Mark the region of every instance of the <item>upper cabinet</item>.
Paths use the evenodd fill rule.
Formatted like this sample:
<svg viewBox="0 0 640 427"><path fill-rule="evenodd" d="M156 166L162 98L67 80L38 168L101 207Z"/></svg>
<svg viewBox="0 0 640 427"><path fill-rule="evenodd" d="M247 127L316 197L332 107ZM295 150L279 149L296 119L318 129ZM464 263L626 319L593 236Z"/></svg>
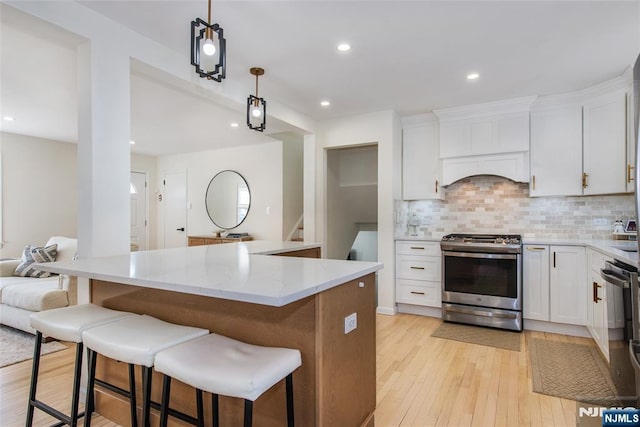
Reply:
<svg viewBox="0 0 640 427"><path fill-rule="evenodd" d="M613 194L631 191L629 184L632 177L633 153L627 148L627 91L624 76L583 91L565 95L559 95L540 98L534 105L531 112L530 183L530 196L551 196Z"/></svg>
<svg viewBox="0 0 640 427"><path fill-rule="evenodd" d="M529 110L535 96L433 111L440 120L440 154L443 160L442 167L443 186L467 176L486 174L502 175L515 181L528 181L529 121Z"/></svg>
<svg viewBox="0 0 640 427"><path fill-rule="evenodd" d="M403 118L402 169L402 191L404 200L435 199L443 199L443 192L441 188L441 171L440 167L441 163L439 149L439 136L438 121L432 113Z"/></svg>

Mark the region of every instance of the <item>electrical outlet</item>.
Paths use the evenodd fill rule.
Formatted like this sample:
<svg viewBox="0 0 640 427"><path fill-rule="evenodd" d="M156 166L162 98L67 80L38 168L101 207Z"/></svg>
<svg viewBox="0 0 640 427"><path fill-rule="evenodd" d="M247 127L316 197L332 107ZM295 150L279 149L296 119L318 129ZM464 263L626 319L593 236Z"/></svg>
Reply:
<svg viewBox="0 0 640 427"><path fill-rule="evenodd" d="M592 225L595 226L607 226L607 219L605 218L593 218L592 221Z"/></svg>
<svg viewBox="0 0 640 427"><path fill-rule="evenodd" d="M357 327L357 313L353 313L344 318L344 333L347 334L356 329Z"/></svg>

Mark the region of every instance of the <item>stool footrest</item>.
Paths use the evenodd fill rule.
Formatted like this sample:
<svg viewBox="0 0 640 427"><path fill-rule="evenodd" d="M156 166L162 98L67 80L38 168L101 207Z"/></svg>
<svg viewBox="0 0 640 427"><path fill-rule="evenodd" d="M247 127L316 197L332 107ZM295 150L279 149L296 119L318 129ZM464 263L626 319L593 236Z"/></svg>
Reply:
<svg viewBox="0 0 640 427"><path fill-rule="evenodd" d="M129 398L131 394L126 390L104 381L96 378L95 383L101 387L120 395ZM169 415L191 424L196 424L198 419L185 413L169 408L168 411ZM160 403L151 400L150 404L152 408L159 411L161 407Z"/></svg>
<svg viewBox="0 0 640 427"><path fill-rule="evenodd" d="M59 420L61 422L54 425L67 425L71 423L71 416L67 415L45 403L39 400L30 400L29 404L38 409ZM80 418L84 416L84 411L78 414L77 418Z"/></svg>

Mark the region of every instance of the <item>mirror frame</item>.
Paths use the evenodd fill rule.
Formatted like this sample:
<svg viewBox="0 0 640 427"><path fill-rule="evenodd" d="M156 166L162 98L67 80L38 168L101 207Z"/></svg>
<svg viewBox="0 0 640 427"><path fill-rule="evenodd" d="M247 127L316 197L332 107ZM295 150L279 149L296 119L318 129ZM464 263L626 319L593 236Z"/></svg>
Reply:
<svg viewBox="0 0 640 427"><path fill-rule="evenodd" d="M251 192L250 188L246 179L243 175L238 172L234 170L222 170L214 175L214 176L210 181L207 187L205 194L205 207L208 216L212 223L217 227L223 230L230 230L239 227L246 219L250 211L251 207ZM231 172L235 174L244 182L249 193L249 204L247 208L247 211L243 219L235 225L231 227L222 226L215 222L209 209L209 206L207 202L208 196L212 185L216 177L226 172Z"/></svg>

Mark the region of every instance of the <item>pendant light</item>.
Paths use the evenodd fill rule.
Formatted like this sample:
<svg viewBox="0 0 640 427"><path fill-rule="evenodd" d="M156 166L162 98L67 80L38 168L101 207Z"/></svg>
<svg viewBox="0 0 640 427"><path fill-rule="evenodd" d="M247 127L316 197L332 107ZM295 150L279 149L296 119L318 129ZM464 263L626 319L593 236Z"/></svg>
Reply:
<svg viewBox="0 0 640 427"><path fill-rule="evenodd" d="M208 0L208 19L206 22L199 18L191 22L191 63L200 77L219 82L226 77L226 41L223 35L223 29L217 23L211 24L211 0Z"/></svg>
<svg viewBox="0 0 640 427"><path fill-rule="evenodd" d="M247 100L247 124L250 129L262 132L266 126L266 101L258 96L258 77L264 74L264 69L257 67L250 68L250 73L256 77L256 86L255 95L250 95Z"/></svg>

